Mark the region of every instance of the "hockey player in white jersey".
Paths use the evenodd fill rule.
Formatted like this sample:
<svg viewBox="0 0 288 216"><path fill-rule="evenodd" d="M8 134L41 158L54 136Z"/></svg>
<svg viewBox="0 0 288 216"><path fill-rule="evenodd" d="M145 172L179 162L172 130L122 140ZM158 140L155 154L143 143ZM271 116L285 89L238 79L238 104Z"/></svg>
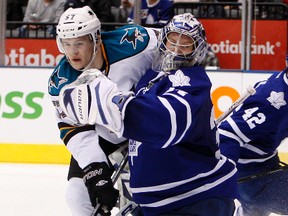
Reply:
<svg viewBox="0 0 288 216"><path fill-rule="evenodd" d="M211 83L203 67L198 66L205 56L207 45L205 32L201 23L188 12L174 17L163 29L159 35L158 46L153 63L153 70L148 70L138 84L134 93L120 91L114 83L96 71L91 75L98 78L89 78L91 71L84 72L82 79L63 88L60 94L60 105L67 116L81 124L99 124L108 128L120 137L129 137L129 162L131 174L130 185L134 201L139 205L140 215L163 215L177 216L181 215L222 216L233 216L235 212L234 200L237 196L237 172L235 164L221 154L218 146L219 142L219 137L214 119L214 113L210 95Z"/></svg>
<svg viewBox="0 0 288 216"><path fill-rule="evenodd" d="M273 213L283 215L288 215L288 166L280 161L277 149L282 141L288 136L288 76L288 68L279 73L274 73L271 77L266 80L259 82L255 85L256 93L250 97L240 106L224 121L219 125L220 137L220 148L222 153L226 156L234 160L237 164L239 179L239 185L240 201L242 204L245 216L267 216Z"/></svg>
<svg viewBox="0 0 288 216"><path fill-rule="evenodd" d="M152 65L152 54L157 43L157 38L154 30L135 25L126 26L110 32L100 33L101 26L100 22L94 12L87 6L74 9L70 8L63 13L57 26L57 43L59 50L66 55L56 67L49 80L49 92L53 104L57 110L56 114L61 138L72 155L68 177L69 183L66 195L67 203L71 210L73 216L90 216L96 204L96 198L101 205L111 210L117 201L118 191L114 189L110 178L113 170L109 163L107 156L118 148L117 144L126 139L120 139L104 127L92 125L79 127L65 115L59 105L58 97L61 89L66 85L76 80L79 75L85 70L91 68L96 68L103 74L116 83L118 88L124 91L128 91L134 88L136 84L146 71ZM91 175L96 172L100 175Z"/></svg>

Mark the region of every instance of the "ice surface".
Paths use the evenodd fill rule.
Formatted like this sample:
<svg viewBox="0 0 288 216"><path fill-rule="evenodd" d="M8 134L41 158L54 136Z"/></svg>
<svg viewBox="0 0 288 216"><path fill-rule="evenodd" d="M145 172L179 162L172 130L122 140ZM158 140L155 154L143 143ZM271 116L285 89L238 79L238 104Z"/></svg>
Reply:
<svg viewBox="0 0 288 216"><path fill-rule="evenodd" d="M65 192L67 184L66 178L68 169L68 165L19 164L0 163L0 216L67 216L71 216L70 211L65 201ZM117 211L116 208L112 213L114 216Z"/></svg>
<svg viewBox="0 0 288 216"><path fill-rule="evenodd" d="M66 178L68 169L68 165L19 164L0 163L0 216L71 216L70 211L65 202L65 192L67 184ZM112 216L115 216L118 210L117 208L114 208L112 212ZM278 216L278 214L271 213L270 216Z"/></svg>

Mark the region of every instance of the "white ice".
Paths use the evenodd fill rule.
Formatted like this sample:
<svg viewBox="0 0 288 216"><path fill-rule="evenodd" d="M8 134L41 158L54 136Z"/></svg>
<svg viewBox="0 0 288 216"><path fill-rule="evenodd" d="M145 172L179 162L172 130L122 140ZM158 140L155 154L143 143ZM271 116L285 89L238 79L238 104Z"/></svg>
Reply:
<svg viewBox="0 0 288 216"><path fill-rule="evenodd" d="M68 165L19 164L0 163L0 216L72 216L65 202L65 192L67 184L67 178ZM112 215L115 215L115 211L112 211Z"/></svg>
<svg viewBox="0 0 288 216"><path fill-rule="evenodd" d="M67 178L68 165L54 165L32 164L0 163L0 216L72 216L65 202L65 192L67 184L66 176ZM115 216L118 210L117 208L114 208L112 212L112 216ZM269 216L278 216L278 214L272 214Z"/></svg>

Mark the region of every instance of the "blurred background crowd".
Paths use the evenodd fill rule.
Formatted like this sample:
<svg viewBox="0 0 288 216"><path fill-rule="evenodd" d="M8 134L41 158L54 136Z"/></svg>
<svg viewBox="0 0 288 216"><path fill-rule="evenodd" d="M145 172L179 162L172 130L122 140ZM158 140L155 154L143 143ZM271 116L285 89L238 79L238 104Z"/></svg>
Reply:
<svg viewBox="0 0 288 216"><path fill-rule="evenodd" d="M101 25L102 31L108 31L124 25L134 23L134 0L7 0L7 10L6 38L56 38L55 27L62 13L69 7L76 8L87 5L91 7L101 21ZM174 15L186 12L192 13L195 17L199 19L203 18L208 19L241 19L242 0L151 0L139 0L140 8L140 22L135 22L144 26L160 28L166 24ZM276 20L288 20L288 0L253 0L253 19ZM219 61L217 57L210 49L203 64L207 66L214 66L219 68Z"/></svg>

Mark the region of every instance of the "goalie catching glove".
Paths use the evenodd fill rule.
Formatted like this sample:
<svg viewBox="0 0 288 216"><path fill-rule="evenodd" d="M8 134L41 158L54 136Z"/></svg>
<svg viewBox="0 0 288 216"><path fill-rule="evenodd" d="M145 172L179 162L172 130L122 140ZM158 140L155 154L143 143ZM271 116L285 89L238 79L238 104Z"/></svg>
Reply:
<svg viewBox="0 0 288 216"><path fill-rule="evenodd" d="M97 203L101 204L101 205L106 207L109 211L115 206L119 195L119 191L113 187L113 184L111 178L111 171L107 164L104 162L100 162L102 163L93 163L84 168L84 174L83 180L88 190L89 197L92 205L94 207L96 207Z"/></svg>
<svg viewBox="0 0 288 216"><path fill-rule="evenodd" d="M132 97L133 93L131 92L123 93L118 90L117 85L105 76L97 69L91 69L86 71L85 71L78 77L76 81L62 88L59 95L59 100L60 106L65 114L79 125L84 125L88 124L92 125L97 124L104 126L118 135L120 137L123 124L121 112L123 108Z"/></svg>

